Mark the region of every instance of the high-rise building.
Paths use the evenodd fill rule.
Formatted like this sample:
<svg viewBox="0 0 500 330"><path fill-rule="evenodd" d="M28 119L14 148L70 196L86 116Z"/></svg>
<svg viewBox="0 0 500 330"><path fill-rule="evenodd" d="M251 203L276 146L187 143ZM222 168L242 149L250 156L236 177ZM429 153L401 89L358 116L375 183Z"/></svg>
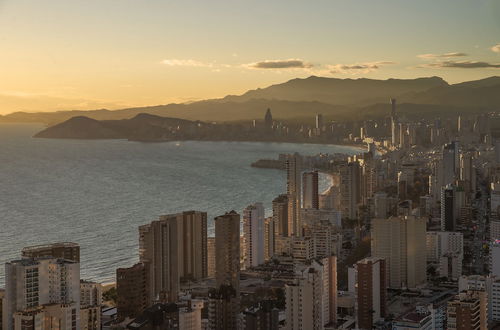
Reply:
<svg viewBox="0 0 500 330"><path fill-rule="evenodd" d="M500 183L496 183L492 182L490 186L490 210L492 217L495 221L500 221ZM496 237L492 236L491 238L493 239L498 238L500 238L500 237Z"/></svg>
<svg viewBox="0 0 500 330"><path fill-rule="evenodd" d="M239 296L240 259L240 215L234 211L231 211L215 218L215 249L216 271L216 283L217 287L224 285L230 285L235 291L237 296Z"/></svg>
<svg viewBox="0 0 500 330"><path fill-rule="evenodd" d="M80 248L77 243L65 242L59 242L57 243L48 244L32 246L23 248L21 252L23 258L27 258L50 257L64 259L80 263Z"/></svg>
<svg viewBox="0 0 500 330"><path fill-rule="evenodd" d="M318 181L318 171L311 171L309 172L304 172L302 180L303 184L303 200L302 207L305 209L319 209L319 204Z"/></svg>
<svg viewBox="0 0 500 330"><path fill-rule="evenodd" d="M320 132L322 129L324 124L323 123L323 115L321 114L317 114L316 116L315 125L316 129Z"/></svg>
<svg viewBox="0 0 500 330"><path fill-rule="evenodd" d="M307 229L307 235L311 237L313 241L314 251L314 258L320 258L327 257L333 255L339 255L341 251L342 245L342 235L337 227L326 221L319 221Z"/></svg>
<svg viewBox="0 0 500 330"><path fill-rule="evenodd" d="M273 221L275 225L275 232L277 236L290 236L293 232L292 224L289 222L288 209L288 194L282 194L275 198L272 203L273 217Z"/></svg>
<svg viewBox="0 0 500 330"><path fill-rule="evenodd" d="M234 211L231 211L215 218L215 234L216 288L209 291L209 306L208 304L209 329L214 330L229 330L238 328L238 316L240 312L240 287L239 283L240 279L240 215Z"/></svg>
<svg viewBox="0 0 500 330"><path fill-rule="evenodd" d="M310 237L303 236L301 237L291 237L291 255L295 260L305 262L314 258L314 240Z"/></svg>
<svg viewBox="0 0 500 330"><path fill-rule="evenodd" d="M80 267L78 262L48 257L41 257L37 258L26 258L9 262L5 266L5 296L3 302L3 330L24 329L19 321L34 325L35 320L41 322L58 322L62 329L80 329ZM66 323L69 319L70 324Z"/></svg>
<svg viewBox="0 0 500 330"><path fill-rule="evenodd" d="M486 292L469 290L458 294L455 299L448 301L447 316L447 329L452 330L464 329L477 330L484 330L488 329L487 314L487 301Z"/></svg>
<svg viewBox="0 0 500 330"><path fill-rule="evenodd" d="M139 237L140 261L150 266L150 288L151 302L157 298L171 302L177 301L181 279L186 280L206 278L208 272L207 261L207 216L206 212L188 211L181 213L161 216L160 219L139 227Z"/></svg>
<svg viewBox="0 0 500 330"><path fill-rule="evenodd" d="M399 137L400 137L399 130L399 125L396 110L396 99L392 98L390 99L391 105L391 143L393 147L399 146L400 142Z"/></svg>
<svg viewBox="0 0 500 330"><path fill-rule="evenodd" d="M230 285L223 284L217 288L211 289L209 292L208 307L208 317L209 321L208 328L210 330L229 330L238 329L240 306L239 298L234 288Z"/></svg>
<svg viewBox="0 0 500 330"><path fill-rule="evenodd" d="M286 160L287 182L288 206L288 221L291 226L292 232L288 235L302 236L301 229L300 215L301 203L301 193L302 185L301 181L302 165L302 157L296 153L295 154L287 156Z"/></svg>
<svg viewBox="0 0 500 330"><path fill-rule="evenodd" d="M316 330L323 329L326 324L336 324L336 298L337 292L336 273L336 257L323 258L319 261L314 260L310 265L299 270L299 276L294 283L285 285L286 307L286 316L285 329L290 330Z"/></svg>
<svg viewBox="0 0 500 330"><path fill-rule="evenodd" d="M500 279L500 239L496 239L490 242L490 274L493 276L499 277Z"/></svg>
<svg viewBox="0 0 500 330"><path fill-rule="evenodd" d="M265 259L264 229L264 208L262 203L256 203L247 207L243 211L243 225L245 248L246 253L245 266L246 268L255 267L264 263Z"/></svg>
<svg viewBox="0 0 500 330"><path fill-rule="evenodd" d="M270 107L268 108L265 115L264 120L266 129L271 129L273 126L273 120Z"/></svg>
<svg viewBox="0 0 500 330"><path fill-rule="evenodd" d="M264 259L265 261L269 261L274 255L275 245L275 226L274 222L273 217L267 217L264 221Z"/></svg>
<svg viewBox="0 0 500 330"><path fill-rule="evenodd" d="M340 185L341 205L341 209L343 216L352 219L356 219L358 215L358 206L361 200L361 169L360 165L358 161L351 161L346 164L340 167Z"/></svg>
<svg viewBox="0 0 500 330"><path fill-rule="evenodd" d="M116 272L117 310L118 318L122 320L128 317L131 318L135 318L141 315L144 310L152 304L150 291L150 286L149 282L150 278L150 267L145 263L138 263L133 266L128 268L118 268Z"/></svg>
<svg viewBox="0 0 500 330"><path fill-rule="evenodd" d="M372 219L372 244L371 249L373 257L385 259L387 271L388 283L388 287L396 289L403 288L415 288L424 285L426 281L426 219L412 216L406 216L402 217L391 217L387 219Z"/></svg>
<svg viewBox="0 0 500 330"><path fill-rule="evenodd" d="M493 240L500 239L500 219L496 219L492 217L490 217L490 240Z"/></svg>
<svg viewBox="0 0 500 330"><path fill-rule="evenodd" d="M465 193L470 194L476 190L476 176L475 167L474 167L472 154L469 152L461 152L460 155L459 179L464 182Z"/></svg>
<svg viewBox="0 0 500 330"><path fill-rule="evenodd" d="M386 267L384 259L376 258L366 258L357 262L354 267L349 269L349 283L352 283L350 290L354 290L355 300L356 321L359 329L371 329L376 322L384 318L386 314L386 306L387 302L386 295Z"/></svg>
<svg viewBox="0 0 500 330"><path fill-rule="evenodd" d="M379 218L383 219L387 218L390 213L390 205L387 194L382 192L377 192L379 193L375 193L373 198L374 204L374 208L373 215L375 218Z"/></svg>
<svg viewBox="0 0 500 330"><path fill-rule="evenodd" d="M457 231L457 224L460 217L460 209L463 205L463 198L464 194L460 187L450 184L442 188L441 193L441 230L446 231Z"/></svg>
<svg viewBox="0 0 500 330"><path fill-rule="evenodd" d="M215 277L215 270L216 266L215 257L215 237L208 237L207 240L207 276L210 277Z"/></svg>
<svg viewBox="0 0 500 330"><path fill-rule="evenodd" d="M426 240L427 262L437 262L441 256L450 253L457 253L463 256L463 234L459 232L430 231L426 233Z"/></svg>
<svg viewBox="0 0 500 330"><path fill-rule="evenodd" d="M3 302L5 295L5 291L4 289L0 289L0 330L2 329L3 323Z"/></svg>
<svg viewBox="0 0 500 330"><path fill-rule="evenodd" d="M95 282L80 280L80 316L81 330L101 330L101 316L102 294L102 288L101 284Z"/></svg>
<svg viewBox="0 0 500 330"><path fill-rule="evenodd" d="M489 276L471 275L469 276L460 276L458 283L458 292L469 291L467 290L480 291L485 291L487 294L487 298L488 320L492 320L496 322L500 321L500 278L495 276Z"/></svg>
<svg viewBox="0 0 500 330"><path fill-rule="evenodd" d="M446 277L454 280L458 280L462 273L463 251L463 234L458 232L443 232L436 231L434 232L427 232L426 237L427 262L432 262L438 265L438 272L441 277Z"/></svg>
<svg viewBox="0 0 500 330"><path fill-rule="evenodd" d="M457 173L459 166L458 142L454 141L443 146L442 155L442 161L444 180L443 184L446 185L454 183Z"/></svg>

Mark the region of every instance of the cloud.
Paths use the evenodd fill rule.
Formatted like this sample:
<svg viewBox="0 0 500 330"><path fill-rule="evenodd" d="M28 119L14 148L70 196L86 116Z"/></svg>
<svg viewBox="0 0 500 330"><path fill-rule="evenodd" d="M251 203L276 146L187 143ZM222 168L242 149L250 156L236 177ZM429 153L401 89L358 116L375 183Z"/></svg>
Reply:
<svg viewBox="0 0 500 330"><path fill-rule="evenodd" d="M313 65L304 61L300 59L287 59L285 60L268 60L247 64L243 66L255 69L305 69L313 67Z"/></svg>
<svg viewBox="0 0 500 330"><path fill-rule="evenodd" d="M491 48L492 51L498 53L500 53L500 44L498 44L492 47Z"/></svg>
<svg viewBox="0 0 500 330"><path fill-rule="evenodd" d="M327 68L331 74L342 73L355 74L368 73L380 69L381 66L395 64L395 62L385 61L380 61L378 62L368 62L364 63L346 64L326 65Z"/></svg>
<svg viewBox="0 0 500 330"><path fill-rule="evenodd" d="M199 61L191 59L166 59L162 61L162 65L163 64L170 66L175 66L194 67L213 67L213 63L206 63Z"/></svg>
<svg viewBox="0 0 500 330"><path fill-rule="evenodd" d="M500 64L497 64L480 61L442 61L444 62L439 62L426 64L419 67L434 68L462 68L466 69L485 68L500 68Z"/></svg>
<svg viewBox="0 0 500 330"><path fill-rule="evenodd" d="M425 54L417 55L417 57L424 59L446 58L461 57L468 56L468 54L460 52L450 52L452 53L438 54Z"/></svg>

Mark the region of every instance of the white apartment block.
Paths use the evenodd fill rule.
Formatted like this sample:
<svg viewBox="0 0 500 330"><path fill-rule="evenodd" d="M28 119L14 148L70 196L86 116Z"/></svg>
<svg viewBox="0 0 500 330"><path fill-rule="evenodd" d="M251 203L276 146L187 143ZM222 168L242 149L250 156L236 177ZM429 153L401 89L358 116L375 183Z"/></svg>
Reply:
<svg viewBox="0 0 500 330"><path fill-rule="evenodd" d="M264 247L265 249L264 238L264 208L262 203L256 203L247 207L243 211L243 226L245 250L245 268L255 267L265 262L265 254Z"/></svg>
<svg viewBox="0 0 500 330"><path fill-rule="evenodd" d="M80 307L80 268L79 263L66 260L47 257L27 258L6 263L5 268L5 297L3 303L3 330L14 330L20 325L15 322L26 318L38 322L42 314L45 313L61 324L65 324L70 316L72 326L64 329L80 329L79 311Z"/></svg>

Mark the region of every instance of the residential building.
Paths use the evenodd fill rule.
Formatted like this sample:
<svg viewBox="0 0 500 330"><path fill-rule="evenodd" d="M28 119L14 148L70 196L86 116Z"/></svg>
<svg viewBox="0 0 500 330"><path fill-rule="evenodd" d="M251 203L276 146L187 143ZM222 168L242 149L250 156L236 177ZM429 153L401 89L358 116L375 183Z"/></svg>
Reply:
<svg viewBox="0 0 500 330"><path fill-rule="evenodd" d="M40 318L50 315L53 321L64 325L69 329L80 330L80 266L78 262L50 257L40 257L36 258L26 258L9 262L5 266L5 294L3 302L3 330L19 329L21 325L17 323L26 318L28 323Z"/></svg>
<svg viewBox="0 0 500 330"><path fill-rule="evenodd" d="M265 259L264 229L264 208L262 203L256 203L247 207L243 211L243 227L245 247L246 254L245 263L245 268L255 267L264 263Z"/></svg>
<svg viewBox="0 0 500 330"><path fill-rule="evenodd" d="M181 213L161 216L160 219L139 227L139 252L140 262L144 263L150 267L149 276L149 283L151 287L149 291L151 301L158 298L170 302L177 301L181 280L195 280L207 277L208 272L207 261L207 216L206 212L188 211Z"/></svg>
<svg viewBox="0 0 500 330"><path fill-rule="evenodd" d="M324 258L319 261L313 260L310 266L307 266L298 271L298 278L292 283L285 285L286 305L286 314L285 329L290 330L316 330L323 329L326 324L336 324L336 274L332 275L336 270L336 258Z"/></svg>
<svg viewBox="0 0 500 330"><path fill-rule="evenodd" d="M309 209L319 209L319 197L318 186L319 178L318 171L311 171L309 172L304 172L302 176L303 194L302 208Z"/></svg>
<svg viewBox="0 0 500 330"><path fill-rule="evenodd" d="M388 287L396 289L405 288L414 288L422 286L426 283L426 219L412 216L406 216L402 217L391 217L387 219L372 219L372 242L371 249L373 257L385 259L387 271Z"/></svg>
<svg viewBox="0 0 500 330"><path fill-rule="evenodd" d="M487 314L487 302L486 293L483 291L477 291L469 290L458 294L455 299L448 301L447 316L447 329L450 330L466 329L475 330L484 330L488 329Z"/></svg>
<svg viewBox="0 0 500 330"><path fill-rule="evenodd" d="M149 273L152 269L145 263L138 263L133 266L128 268L118 268L116 272L117 308L117 313L120 320L127 318L135 318L140 316L146 308L152 305L151 295L149 291L151 287L149 284L151 278Z"/></svg>
<svg viewBox="0 0 500 330"><path fill-rule="evenodd" d="M288 235L302 236L300 217L302 184L301 180L302 166L302 157L296 153L292 155L288 155L286 159L287 183L288 205L288 222L291 226L292 231Z"/></svg>
<svg viewBox="0 0 500 330"><path fill-rule="evenodd" d="M349 268L349 275L350 291L355 294L355 306L356 322L359 329L372 329L373 325L385 317L387 308L386 287L386 265L384 259L376 258L366 258L357 262L353 268Z"/></svg>
<svg viewBox="0 0 500 330"><path fill-rule="evenodd" d="M282 194L277 197L272 201L273 221L275 225L275 232L277 236L290 236L293 232L292 223L289 222L288 209L289 200L287 194Z"/></svg>

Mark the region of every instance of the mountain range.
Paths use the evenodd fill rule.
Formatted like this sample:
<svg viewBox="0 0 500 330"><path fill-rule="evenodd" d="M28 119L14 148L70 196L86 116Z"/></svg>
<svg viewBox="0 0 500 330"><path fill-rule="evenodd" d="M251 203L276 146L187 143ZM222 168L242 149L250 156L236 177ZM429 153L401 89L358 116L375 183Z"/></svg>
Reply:
<svg viewBox="0 0 500 330"><path fill-rule="evenodd" d="M454 115L462 113L473 113L500 110L500 77L496 76L480 80L451 84L439 77L431 77L412 79L391 79L385 80L363 79L341 79L312 76L304 79L293 79L283 83L248 91L241 95L229 95L220 99L214 99L182 104L173 104L110 110L103 109L83 111L77 110L32 113L24 112L16 112L0 117L0 122L37 122L51 125L68 120L73 117L82 116L98 120L115 120L132 118L141 113L146 113L165 117L216 122L249 120L262 118L267 108L271 108L274 118L291 120L296 119L313 118L315 114L322 113L325 118L338 120L347 119L360 119L384 116L390 112L389 99L396 98L398 102L398 111L409 117L431 115Z"/></svg>

